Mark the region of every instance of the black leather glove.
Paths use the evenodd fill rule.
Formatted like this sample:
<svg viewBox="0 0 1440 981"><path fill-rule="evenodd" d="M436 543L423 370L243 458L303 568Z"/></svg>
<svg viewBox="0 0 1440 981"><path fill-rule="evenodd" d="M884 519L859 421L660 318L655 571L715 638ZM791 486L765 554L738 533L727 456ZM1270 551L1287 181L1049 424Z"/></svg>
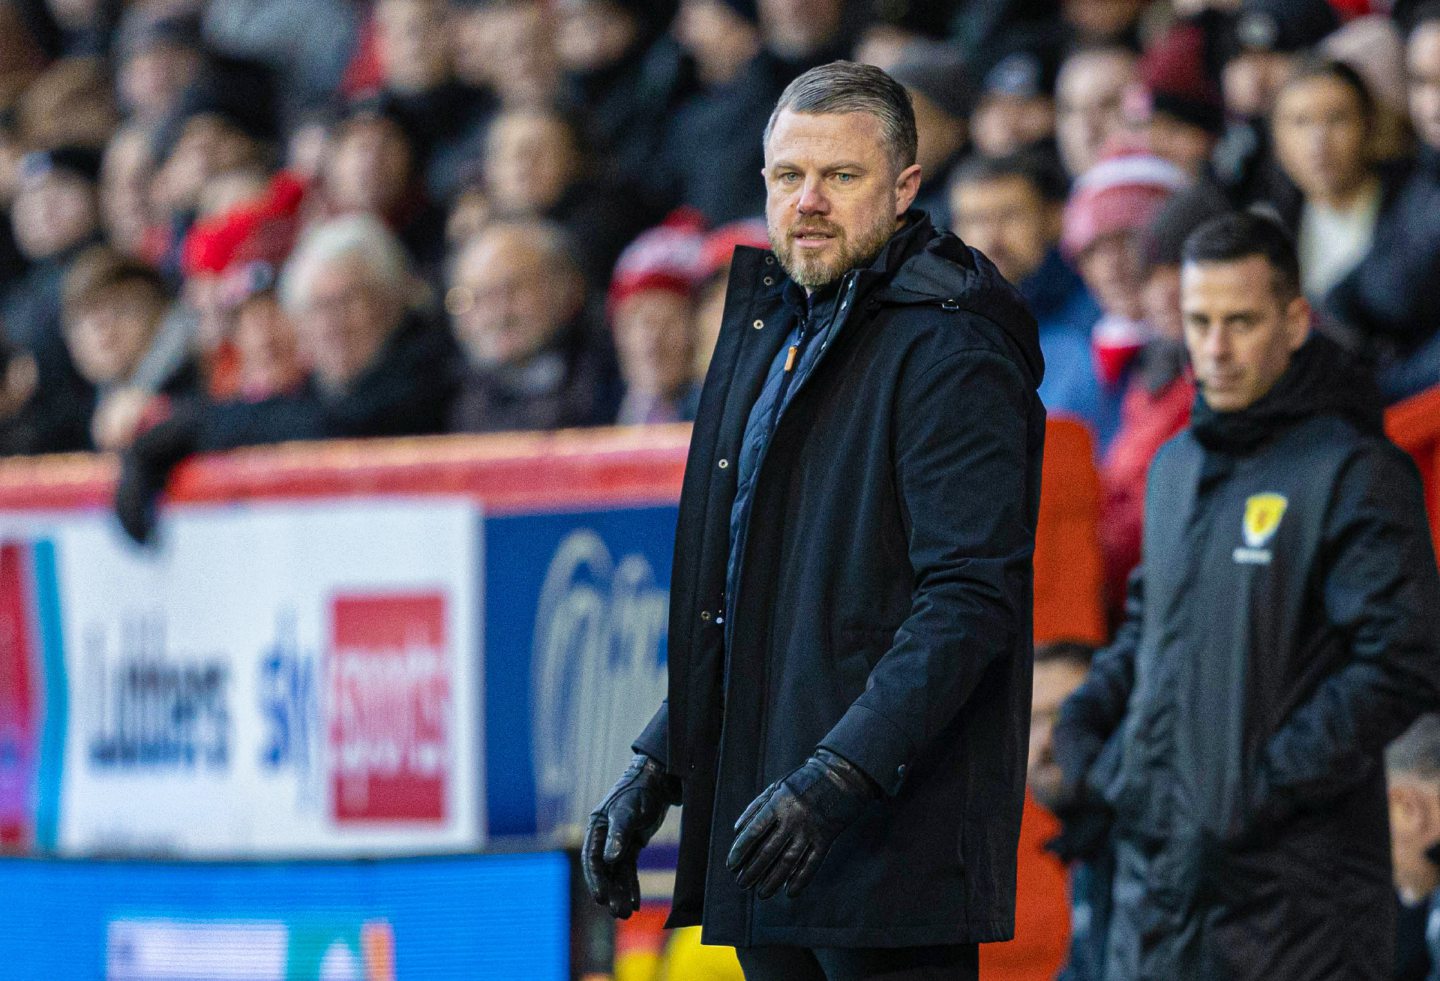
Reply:
<svg viewBox="0 0 1440 981"><path fill-rule="evenodd" d="M821 747L798 769L767 788L746 810L734 826L738 834L727 859L727 867L735 874L742 888L756 887L758 897L769 898L785 884L787 896L794 897L804 889L824 860L835 839L862 814L869 804L880 796L880 789L868 776L844 758Z"/></svg>
<svg viewBox="0 0 1440 981"><path fill-rule="evenodd" d="M138 436L130 448L122 453L114 503L115 512L123 529L137 544L146 545L153 536L158 517L158 503L175 467L196 450L202 415L199 405L182 404L176 406L171 416Z"/></svg>
<svg viewBox="0 0 1440 981"><path fill-rule="evenodd" d="M598 904L607 906L614 917L625 919L640 907L640 898L636 857L661 825L669 807L681 803L681 781L666 773L662 765L647 755L637 754L612 789L591 814L582 849L582 868L588 890Z"/></svg>

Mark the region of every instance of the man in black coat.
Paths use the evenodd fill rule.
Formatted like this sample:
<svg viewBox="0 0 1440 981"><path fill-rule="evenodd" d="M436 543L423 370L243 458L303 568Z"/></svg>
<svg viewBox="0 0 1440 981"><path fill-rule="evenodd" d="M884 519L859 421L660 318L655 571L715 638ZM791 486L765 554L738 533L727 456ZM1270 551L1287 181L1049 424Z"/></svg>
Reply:
<svg viewBox="0 0 1440 981"><path fill-rule="evenodd" d="M1086 682L1063 706L1053 739L1075 807L1088 800L1112 813L1116 868L1104 977L1129 980L1226 981L1233 979L1382 980L1391 974L1394 932L1383 747L1437 700L1440 682L1440 589L1418 476L1410 459L1384 438L1375 386L1324 336L1309 336L1310 309L1300 293L1295 248L1279 225L1252 213L1214 218L1189 237L1183 250L1182 295L1186 341L1200 391L1190 427L1160 450L1148 475L1142 567L1132 576L1126 621L1112 646L1097 656Z"/></svg>
<svg viewBox="0 0 1440 981"><path fill-rule="evenodd" d="M736 945L749 979L975 978L979 942L1011 938L1032 667L1032 559L1045 415L1035 391L1043 369L1034 320L990 262L910 208L919 186L913 114L903 88L878 69L839 61L804 73L781 95L764 142L770 250L736 249L719 343L701 396L680 506L669 628L669 698L634 745L632 766L594 813L585 841L585 869L594 897L624 917L639 904L634 859L673 803L684 805L671 925L704 924L704 942Z"/></svg>

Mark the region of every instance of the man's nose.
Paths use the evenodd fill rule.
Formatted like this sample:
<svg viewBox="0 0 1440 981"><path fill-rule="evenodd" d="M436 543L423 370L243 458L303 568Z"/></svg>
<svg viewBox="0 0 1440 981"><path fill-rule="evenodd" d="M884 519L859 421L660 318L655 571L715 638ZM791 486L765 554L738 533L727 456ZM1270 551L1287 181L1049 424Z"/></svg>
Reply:
<svg viewBox="0 0 1440 981"><path fill-rule="evenodd" d="M829 207L828 200L824 194L821 180L817 177L807 179L802 189L797 205L797 210L802 214L828 214Z"/></svg>

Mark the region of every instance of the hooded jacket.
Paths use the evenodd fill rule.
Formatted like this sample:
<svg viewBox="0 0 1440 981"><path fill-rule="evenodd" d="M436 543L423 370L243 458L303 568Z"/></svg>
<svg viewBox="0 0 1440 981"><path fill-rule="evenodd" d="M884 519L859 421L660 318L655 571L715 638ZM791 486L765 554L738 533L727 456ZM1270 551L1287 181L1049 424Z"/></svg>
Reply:
<svg viewBox="0 0 1440 981"><path fill-rule="evenodd" d="M1383 746L1438 700L1440 678L1440 590L1418 476L1412 462L1384 438L1375 389L1334 344L1316 335L1303 346L1271 392L1240 413L1216 413L1198 398L1191 428L1164 446L1153 463L1147 486L1142 566L1132 578L1126 621L1113 645L1097 656L1087 680L1063 706L1055 734L1056 755L1067 776L1113 811L1118 866L1104 976L1129 981L1302 978L1312 981L1389 978L1394 935Z"/></svg>
<svg viewBox="0 0 1440 981"><path fill-rule="evenodd" d="M722 331L701 398L682 494L671 595L668 701L635 745L683 778L683 811L672 925L704 923L705 942L741 945L905 946L1002 940L1013 934L1016 851L1023 798L1031 671L1032 557L1045 415L1035 390L1044 369L1034 322L1018 295L985 258L914 210L873 264L843 276L821 352L784 404L754 471L742 548L734 561L732 595L726 596L738 456L747 420L796 313L782 298L787 279L770 251L736 249ZM821 744L861 767L885 792L839 839L805 893L762 900L740 890L724 866L738 816L766 785L794 770Z"/></svg>

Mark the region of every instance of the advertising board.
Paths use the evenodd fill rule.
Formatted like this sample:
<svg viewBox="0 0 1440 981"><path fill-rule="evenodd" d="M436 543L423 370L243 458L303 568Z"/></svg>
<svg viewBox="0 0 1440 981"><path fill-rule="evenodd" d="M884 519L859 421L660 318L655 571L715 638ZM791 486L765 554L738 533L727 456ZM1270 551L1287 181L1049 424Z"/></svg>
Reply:
<svg viewBox="0 0 1440 981"><path fill-rule="evenodd" d="M61 652L63 679L46 674L47 688L63 684L67 700L45 716L46 730L63 730L63 757L50 786L42 779L37 796L56 799L56 849L63 854L168 854L203 857L410 853L476 847L482 839L477 742L479 516L473 503L433 499L183 508L173 513L158 550L138 550L103 516L69 516L54 523L36 549L53 549L57 613L50 628Z"/></svg>
<svg viewBox="0 0 1440 981"><path fill-rule="evenodd" d="M487 826L492 837L539 835L541 840L576 841L591 808L600 800L631 757L630 746L666 695L667 623L676 509L675 505L487 517L485 529L485 718ZM661 842L672 838L673 823L658 836Z"/></svg>
<svg viewBox="0 0 1440 981"><path fill-rule="evenodd" d="M7 977L33 979L103 978L107 981L391 981L414 978L439 980L484 978L565 981L571 977L572 873L568 857L558 853L508 855L240 864L0 859L0 892L28 900L9 904L0 924L0 961Z"/></svg>

